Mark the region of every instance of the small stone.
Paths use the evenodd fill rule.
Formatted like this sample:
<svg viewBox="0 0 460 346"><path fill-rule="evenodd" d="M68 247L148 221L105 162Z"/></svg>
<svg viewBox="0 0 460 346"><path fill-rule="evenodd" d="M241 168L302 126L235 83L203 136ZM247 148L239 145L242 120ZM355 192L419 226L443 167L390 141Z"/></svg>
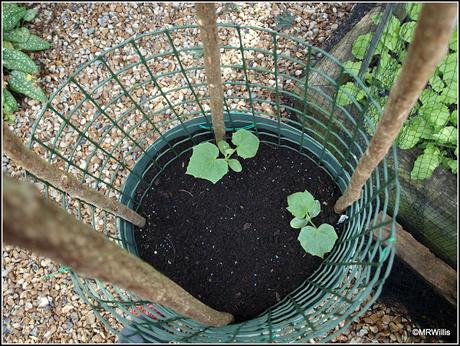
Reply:
<svg viewBox="0 0 460 346"><path fill-rule="evenodd" d="M44 308L48 306L49 305L49 301L47 297L43 297L43 296L39 298L38 303L38 307L40 308Z"/></svg>

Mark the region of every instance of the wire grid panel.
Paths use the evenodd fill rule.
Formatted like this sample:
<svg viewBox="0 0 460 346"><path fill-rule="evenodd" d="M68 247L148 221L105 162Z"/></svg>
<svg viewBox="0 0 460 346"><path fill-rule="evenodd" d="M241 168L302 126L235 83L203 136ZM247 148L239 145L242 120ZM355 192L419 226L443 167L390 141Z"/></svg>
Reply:
<svg viewBox="0 0 460 346"><path fill-rule="evenodd" d="M170 140L180 134L189 151L194 144L212 138L209 98L205 81L202 51L197 26L184 26L138 35L105 52L79 68L53 95L42 111L32 131L30 147L54 165L77 176L81 181L137 210L143 201L133 192L154 184L144 174L152 166L161 174L169 162L185 152ZM71 273L77 291L112 332L118 333L121 325L128 326L133 334L148 341L209 342L286 342L310 339L327 341L348 327L352 320L364 312L377 297L390 270L394 254L394 217L380 220L378 211L387 212L390 192L396 191L396 201L399 194L396 167L389 170L385 159L364 188L362 198L347 211L348 219L334 249L311 277L283 300L253 320L218 328L207 327L178 315L171 309L144 301L131 292ZM344 74L344 67L335 58L303 41L266 29L222 23L219 27L225 96L224 113L229 127L245 125L265 141L289 148L311 158L326 170L343 191L370 138L366 125L372 126L367 107L362 107L356 97L349 93L340 94L338 79L311 65L311 55L322 53ZM135 254L135 245L120 232L115 216L79 200L70 200L65 193L43 182L44 194L57 200L72 214ZM379 102L374 101L370 91L357 77L354 81L372 105L381 113ZM338 102L338 97L347 97L359 110L355 115ZM323 79L322 85L309 83L313 75ZM394 147L389 156L397 163ZM390 228L389 236L383 233L385 226ZM134 185L126 188L127 180L134 181ZM293 73L300 68L302 75Z"/></svg>

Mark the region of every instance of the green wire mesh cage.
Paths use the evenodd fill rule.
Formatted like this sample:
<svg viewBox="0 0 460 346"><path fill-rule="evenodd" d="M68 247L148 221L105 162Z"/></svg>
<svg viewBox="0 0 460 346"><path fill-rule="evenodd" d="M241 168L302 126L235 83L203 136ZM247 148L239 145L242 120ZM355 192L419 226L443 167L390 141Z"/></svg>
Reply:
<svg viewBox="0 0 460 346"><path fill-rule="evenodd" d="M75 175L84 183L121 201L136 210L143 202L134 192L141 186L152 186L153 182L146 179L144 173L152 166L158 166L158 176L168 164L195 144L212 139L211 116L198 26L185 26L165 29L136 36L105 52L82 66L59 87L41 112L31 134L30 147L56 166ZM275 305L251 320L218 328L206 326L177 314L169 308L144 301L133 293L97 280L84 278L73 272L71 276L76 290L111 332L118 334L123 326L128 327L129 335L139 337L135 341L154 342L263 342L328 341L345 329L375 301L390 270L394 255L395 216L380 218L379 211L386 215L391 192L398 200L399 190L395 165L390 170L385 159L363 189L362 198L347 210L343 231L334 248L311 277L306 277L302 285ZM288 148L312 159L329 174L343 192L370 139L367 128L374 126L368 115L371 110L381 112L380 100L374 100L366 86L333 57L301 40L266 29L222 23L218 29L221 45L221 57L224 86L224 115L229 132L242 127L252 130L263 141ZM46 196L57 199L70 213L136 255L131 224L80 200L71 198L47 183L40 182ZM364 108L352 94L338 89L344 79L354 80L370 101ZM328 72L315 68L313 61L319 55L325 57L339 76L331 77ZM348 97L354 107L343 107L336 99ZM394 147L389 155L397 163L396 152Z"/></svg>

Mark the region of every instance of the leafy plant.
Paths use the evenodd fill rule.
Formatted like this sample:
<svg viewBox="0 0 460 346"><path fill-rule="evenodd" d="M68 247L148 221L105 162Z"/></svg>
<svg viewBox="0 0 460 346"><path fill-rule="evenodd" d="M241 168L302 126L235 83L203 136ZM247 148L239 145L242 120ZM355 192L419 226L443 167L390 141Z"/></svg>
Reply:
<svg viewBox="0 0 460 346"><path fill-rule="evenodd" d="M297 192L288 196L287 200L288 204L287 210L295 217L290 221L291 228L300 229L298 239L301 245L306 252L319 257L323 258L324 254L331 251L338 237L333 226L326 224L322 224L318 227L313 223L312 219L320 214L321 208L320 202L313 197L307 190L303 192Z"/></svg>
<svg viewBox="0 0 460 346"><path fill-rule="evenodd" d="M50 46L48 42L33 34L26 28L20 26L22 22L31 22L36 16L38 11L36 8L28 9L13 3L4 3L2 10L3 46L2 51L3 55L2 64L7 78L3 83L2 91L3 119L9 122L14 122L15 118L14 113L18 108L18 104L13 93L21 94L43 102L47 102L47 97L41 88L36 85L36 76L39 72L39 68L35 63L24 51L36 51L48 49Z"/></svg>
<svg viewBox="0 0 460 346"><path fill-rule="evenodd" d="M411 149L416 147L421 149L411 172L411 180L428 178L438 166L442 165L453 173L457 173L457 97L457 29L452 36L449 46L449 53L440 64L410 114L397 139L397 144L400 149ZM369 70L364 77L364 82L369 88L374 100L379 101L381 108L385 105L390 89L399 73L415 29L422 4L408 4L407 18L401 22L396 16L391 16L381 37L377 44ZM359 86L352 81L346 81L339 89L337 96L337 103L342 106L347 106L353 103L359 103L364 109L368 109L367 116L369 121L366 125L367 131L372 134L379 119L380 115L376 108L370 104L367 96ZM371 32L358 36L352 46L352 53L355 59L344 64L346 73L352 76L357 75L373 36ZM381 14L372 18L376 25L381 18Z"/></svg>
<svg viewBox="0 0 460 346"><path fill-rule="evenodd" d="M228 167L236 172L241 172L242 168L241 164L237 159L231 158L235 152L241 158L246 159L254 157L258 150L260 141L254 134L247 130L240 129L233 133L231 142L237 147L233 148L225 141L220 141L217 146L209 142L201 143L193 147L193 152L187 167L186 173L195 177L208 180L215 184L219 180L228 173ZM223 158L218 157L222 154Z"/></svg>

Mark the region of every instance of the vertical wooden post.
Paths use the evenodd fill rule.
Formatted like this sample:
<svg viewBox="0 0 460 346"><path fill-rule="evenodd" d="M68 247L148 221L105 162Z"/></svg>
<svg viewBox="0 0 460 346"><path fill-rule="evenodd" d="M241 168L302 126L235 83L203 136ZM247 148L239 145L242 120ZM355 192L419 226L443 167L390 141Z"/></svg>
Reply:
<svg viewBox="0 0 460 346"><path fill-rule="evenodd" d="M204 57L205 69L210 97L210 105L212 116L212 120L216 143L225 139L225 126L223 114L223 101L224 99L221 68L220 53L218 42L216 19L216 9L214 3L197 3L196 6L198 19L198 23L200 27L200 35L204 51Z"/></svg>
<svg viewBox="0 0 460 346"><path fill-rule="evenodd" d="M382 116L377 126L376 130L366 151L360 160L353 174L346 191L337 201L334 208L336 213L341 213L354 202L360 198L362 188L376 167L386 155L401 129L409 114L433 73L436 67L448 51L448 45L454 26L457 13L457 3L427 3L423 6L407 56L402 66L400 74L392 88Z"/></svg>
<svg viewBox="0 0 460 346"><path fill-rule="evenodd" d="M3 125L4 151L8 156L25 169L37 177L48 182L55 187L67 193L73 198L78 198L97 207L112 213L134 224L139 227L144 227L146 219L131 209L112 198L106 196L100 192L94 190L83 184L71 174L63 171L51 165L34 152L28 149L22 142L8 127L5 123Z"/></svg>

